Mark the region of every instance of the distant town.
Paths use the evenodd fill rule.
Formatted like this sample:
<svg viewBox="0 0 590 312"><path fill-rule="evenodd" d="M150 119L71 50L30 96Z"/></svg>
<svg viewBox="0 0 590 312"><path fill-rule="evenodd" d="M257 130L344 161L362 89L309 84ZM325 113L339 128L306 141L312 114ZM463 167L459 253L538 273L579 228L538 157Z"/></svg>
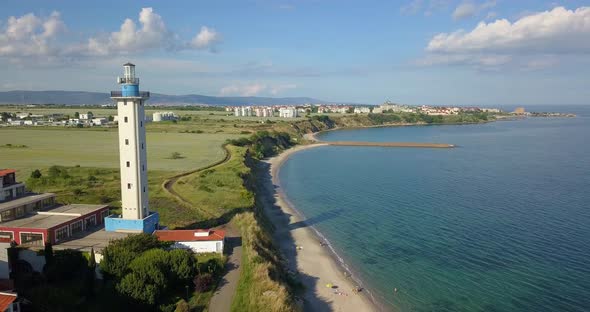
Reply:
<svg viewBox="0 0 590 312"><path fill-rule="evenodd" d="M463 113L486 113L508 117L514 116L521 117L576 117L572 114L527 112L522 106L511 112L506 112L499 108L450 106L434 106L424 105L416 106L396 104L387 101L380 105L348 105L326 104L280 105L252 106L222 106L229 116L239 117L284 118L294 118L303 117L313 114L375 114L398 113L411 113L438 116L457 115ZM24 112L0 112L0 126L55 126L78 127L110 126L118 123L118 115L101 116L95 115L91 111L77 112L72 115L55 112L44 114L33 114L25 110L40 107L51 107L51 105L39 105L31 104L22 107ZM157 111L145 117L147 122L179 121L180 117L177 113L170 111ZM115 108L111 105L101 105L100 108ZM162 106L151 106L153 110ZM198 106L202 109L207 109L207 107ZM216 106L208 106L212 108L220 108ZM89 109L98 106L88 106Z"/></svg>

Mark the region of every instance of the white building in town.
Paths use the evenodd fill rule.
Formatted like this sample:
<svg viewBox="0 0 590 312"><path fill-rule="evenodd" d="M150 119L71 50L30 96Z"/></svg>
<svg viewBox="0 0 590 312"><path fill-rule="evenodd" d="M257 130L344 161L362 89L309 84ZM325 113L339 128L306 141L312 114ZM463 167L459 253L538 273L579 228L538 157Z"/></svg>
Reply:
<svg viewBox="0 0 590 312"><path fill-rule="evenodd" d="M175 120L179 117L173 112L154 112L152 116L152 121L154 122L158 122L170 120Z"/></svg>
<svg viewBox="0 0 590 312"><path fill-rule="evenodd" d="M273 117L274 113L273 109L270 107L258 107L254 109L254 112L257 117Z"/></svg>
<svg viewBox="0 0 590 312"><path fill-rule="evenodd" d="M211 230L198 229L194 230L158 230L153 233L161 241L175 242L171 247L176 248L189 249L196 253L222 253L224 248L225 236L225 232L222 230Z"/></svg>
<svg viewBox="0 0 590 312"><path fill-rule="evenodd" d="M285 108L280 108L279 113L279 117L284 118L294 118L298 117L298 112L296 108L294 107L289 107Z"/></svg>
<svg viewBox="0 0 590 312"><path fill-rule="evenodd" d="M371 109L368 107L355 107L353 112L356 114L367 114L371 112Z"/></svg>
<svg viewBox="0 0 590 312"><path fill-rule="evenodd" d="M106 118L93 118L91 122L92 122L92 125L96 126L100 126L104 125L108 123L108 119Z"/></svg>
<svg viewBox="0 0 590 312"><path fill-rule="evenodd" d="M92 120L94 117L94 115L90 112L87 113L79 114L79 119L84 120Z"/></svg>

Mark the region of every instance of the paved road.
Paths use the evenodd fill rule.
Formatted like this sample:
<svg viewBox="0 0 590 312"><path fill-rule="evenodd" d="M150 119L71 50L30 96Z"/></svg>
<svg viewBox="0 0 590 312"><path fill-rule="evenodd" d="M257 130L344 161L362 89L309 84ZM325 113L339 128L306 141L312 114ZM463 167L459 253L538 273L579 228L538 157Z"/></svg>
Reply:
<svg viewBox="0 0 590 312"><path fill-rule="evenodd" d="M225 225L226 235L226 249L228 257L225 270L226 272L221 281L210 302L208 311L213 312L229 312L232 304L233 298L236 292L241 270L242 248L241 238L239 235L239 231L229 224Z"/></svg>

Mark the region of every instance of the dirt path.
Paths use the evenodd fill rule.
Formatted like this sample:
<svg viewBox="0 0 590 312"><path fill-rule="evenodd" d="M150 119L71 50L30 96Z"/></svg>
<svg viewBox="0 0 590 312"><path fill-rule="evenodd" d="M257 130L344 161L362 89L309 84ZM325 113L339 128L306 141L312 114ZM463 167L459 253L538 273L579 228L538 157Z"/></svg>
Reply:
<svg viewBox="0 0 590 312"><path fill-rule="evenodd" d="M185 205L190 206L194 205L185 199L173 189L173 186L180 178L202 171L221 165L227 162L231 159L231 154L225 144L222 147L225 153L224 158L216 162L206 166L193 170L184 172L171 177L167 179L162 183L162 187L168 194L176 199ZM200 211L206 216L211 217L215 217L208 211L202 210L196 207Z"/></svg>

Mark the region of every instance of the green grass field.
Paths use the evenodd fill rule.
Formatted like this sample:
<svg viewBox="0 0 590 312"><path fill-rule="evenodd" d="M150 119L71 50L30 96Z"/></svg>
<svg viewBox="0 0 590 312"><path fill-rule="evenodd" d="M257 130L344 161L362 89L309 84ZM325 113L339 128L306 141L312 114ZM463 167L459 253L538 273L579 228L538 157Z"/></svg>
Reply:
<svg viewBox="0 0 590 312"><path fill-rule="evenodd" d="M0 147L0 164L0 168L15 168L24 180L32 170L38 168L46 168L52 165L115 168L119 167L118 134L115 128L96 131L58 128L29 129L23 128L0 128L0 146L8 144L17 145L26 145L26 148L14 148ZM225 157L221 145L227 138L235 138L240 135L221 133L196 133L156 132L148 131L147 136L147 146L149 170L155 170L177 172L185 171L201 167ZM177 159L170 159L171 152L179 152L183 158Z"/></svg>

